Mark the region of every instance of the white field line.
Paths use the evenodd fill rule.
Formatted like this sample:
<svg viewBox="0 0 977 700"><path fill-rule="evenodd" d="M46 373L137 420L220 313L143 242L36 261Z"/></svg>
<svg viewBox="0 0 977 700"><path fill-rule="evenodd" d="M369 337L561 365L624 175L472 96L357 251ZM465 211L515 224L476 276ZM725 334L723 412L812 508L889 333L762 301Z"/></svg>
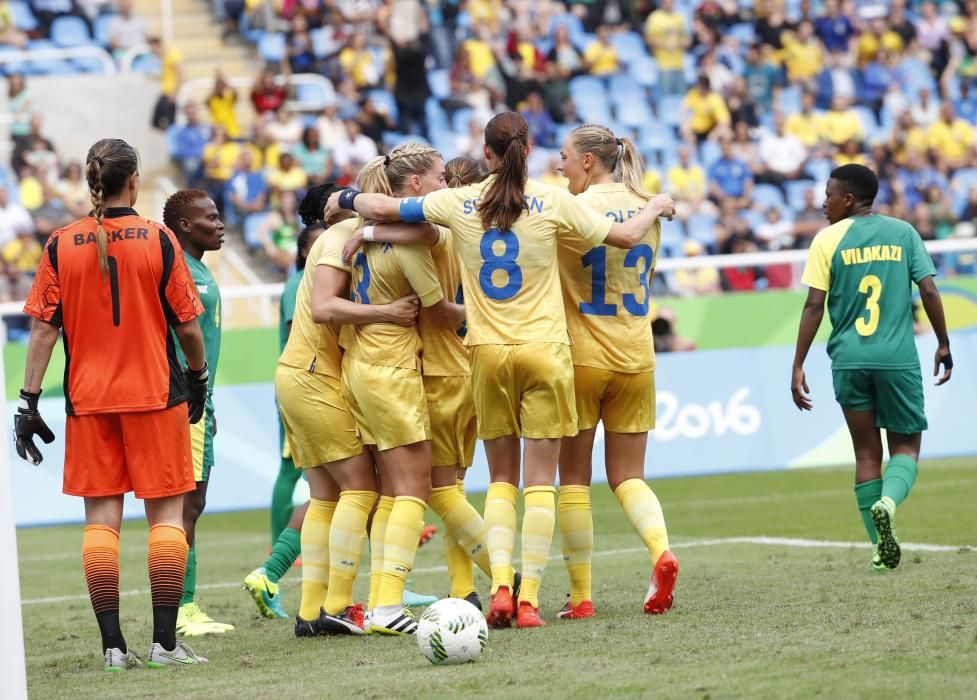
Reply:
<svg viewBox="0 0 977 700"><path fill-rule="evenodd" d="M866 549L871 547L870 543L755 536L692 540L672 543L672 547L676 549L745 544L807 548L847 549L851 548ZM977 546L940 545L921 543L901 543L902 550L940 553L953 552L977 552ZM89 601L88 595L68 595L21 600L23 605L48 604L76 601ZM635 547L607 550L600 550L593 552L593 557L607 557L648 552L645 547ZM197 585L197 590L237 588L242 587L242 580L235 581ZM414 569L412 573L432 573L447 572L447 566L437 566ZM125 597L150 594L150 589L134 589L120 592L120 596ZM562 560L562 555L552 555L549 560Z"/></svg>

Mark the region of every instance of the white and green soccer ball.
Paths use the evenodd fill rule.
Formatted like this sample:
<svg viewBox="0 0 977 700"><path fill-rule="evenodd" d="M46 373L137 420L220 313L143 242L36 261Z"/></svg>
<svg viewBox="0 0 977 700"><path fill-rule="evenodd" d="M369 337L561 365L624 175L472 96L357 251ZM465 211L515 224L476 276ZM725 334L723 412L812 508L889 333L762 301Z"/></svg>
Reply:
<svg viewBox="0 0 977 700"><path fill-rule="evenodd" d="M438 601L426 609L418 622L416 637L421 653L434 665L451 665L472 662L478 659L488 640L488 629L484 616L475 606L464 600L456 598L447 598Z"/></svg>

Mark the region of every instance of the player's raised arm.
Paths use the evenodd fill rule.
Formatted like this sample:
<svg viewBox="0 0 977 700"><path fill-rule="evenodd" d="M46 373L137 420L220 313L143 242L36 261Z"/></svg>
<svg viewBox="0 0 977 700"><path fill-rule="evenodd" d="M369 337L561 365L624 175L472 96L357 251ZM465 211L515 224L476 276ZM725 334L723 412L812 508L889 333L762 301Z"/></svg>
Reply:
<svg viewBox="0 0 977 700"><path fill-rule="evenodd" d="M342 261L348 265L354 256L362 247L364 241L371 241L404 245L418 244L431 245L437 244L441 238L436 226L424 224L386 223L384 224L368 224L358 229L354 235L344 244L342 254Z"/></svg>

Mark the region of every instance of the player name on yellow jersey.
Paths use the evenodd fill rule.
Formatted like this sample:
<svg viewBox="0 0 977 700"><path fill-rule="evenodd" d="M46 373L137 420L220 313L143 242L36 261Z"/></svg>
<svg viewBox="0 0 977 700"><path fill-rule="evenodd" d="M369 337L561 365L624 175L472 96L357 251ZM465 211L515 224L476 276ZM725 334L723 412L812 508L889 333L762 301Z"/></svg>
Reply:
<svg viewBox="0 0 977 700"><path fill-rule="evenodd" d="M874 245L848 249L843 249L839 251L844 265L848 266L852 265L865 264L873 262L902 262L903 258L903 250L902 246L896 245Z"/></svg>

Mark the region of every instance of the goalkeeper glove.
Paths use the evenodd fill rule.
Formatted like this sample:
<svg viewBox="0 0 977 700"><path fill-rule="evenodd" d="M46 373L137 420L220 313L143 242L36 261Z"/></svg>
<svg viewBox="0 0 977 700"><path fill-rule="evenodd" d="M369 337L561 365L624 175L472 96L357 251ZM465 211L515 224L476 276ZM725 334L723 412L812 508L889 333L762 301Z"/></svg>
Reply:
<svg viewBox="0 0 977 700"><path fill-rule="evenodd" d="M188 399L189 424L197 424L203 416L209 388L209 369L206 363L200 370L185 369L184 374L189 394Z"/></svg>
<svg viewBox="0 0 977 700"><path fill-rule="evenodd" d="M45 444L53 443L55 436L40 415L38 409L38 400L41 392L34 393L21 389L20 394L20 401L14 419L15 426L14 430L16 449L19 456L34 465L38 465L43 461L43 457L35 444L33 439L35 435L39 436Z"/></svg>

